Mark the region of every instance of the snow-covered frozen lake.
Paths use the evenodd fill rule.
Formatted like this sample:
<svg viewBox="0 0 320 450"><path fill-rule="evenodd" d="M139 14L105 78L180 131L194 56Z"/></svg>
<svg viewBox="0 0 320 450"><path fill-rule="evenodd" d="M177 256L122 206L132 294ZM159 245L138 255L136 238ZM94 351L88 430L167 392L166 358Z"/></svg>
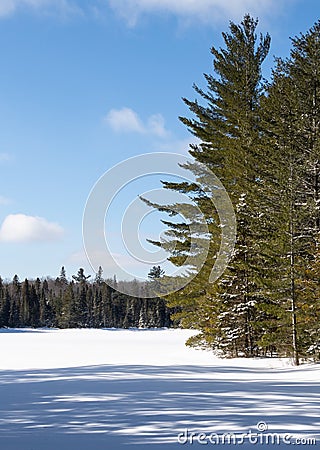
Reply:
<svg viewBox="0 0 320 450"><path fill-rule="evenodd" d="M320 365L291 366L289 361L274 359L218 359L208 352L186 348L183 343L193 332L188 330L59 330L0 329L0 450L61 450L154 449L205 448L254 448L263 446L287 448L289 444L312 448L320 444ZM272 444L272 439L279 439L280 445ZM230 446L223 443L231 439Z"/></svg>

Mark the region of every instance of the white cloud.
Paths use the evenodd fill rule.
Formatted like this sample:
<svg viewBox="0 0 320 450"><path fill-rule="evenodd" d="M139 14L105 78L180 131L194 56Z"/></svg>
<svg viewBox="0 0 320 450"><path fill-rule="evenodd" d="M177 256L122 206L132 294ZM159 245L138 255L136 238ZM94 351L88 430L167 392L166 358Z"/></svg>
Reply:
<svg viewBox="0 0 320 450"><path fill-rule="evenodd" d="M119 110L113 109L110 110L104 119L105 122L114 130L118 132L133 132L144 133L144 127L141 121L136 112L129 108L125 107Z"/></svg>
<svg viewBox="0 0 320 450"><path fill-rule="evenodd" d="M146 130L155 135L161 137L166 137L168 134L167 130L165 129L165 125L163 116L160 114L156 114L151 116L150 116L147 123Z"/></svg>
<svg viewBox="0 0 320 450"><path fill-rule="evenodd" d="M23 9L30 9L37 12L50 13L55 12L60 14L67 15L81 12L80 8L75 5L75 3L70 0L0 0L0 17L4 17L9 16Z"/></svg>
<svg viewBox="0 0 320 450"><path fill-rule="evenodd" d="M114 131L119 132L135 132L141 134L151 134L160 137L164 137L168 135L168 131L165 129L164 119L161 114L155 114L150 116L145 123L141 119L137 113L133 110L127 107L124 107L120 109L111 109L108 113L104 118L104 122L110 126Z"/></svg>
<svg viewBox="0 0 320 450"><path fill-rule="evenodd" d="M252 14L259 15L269 11L280 4L282 0L199 0L109 0L109 5L116 13L125 18L129 25L134 26L139 16L143 14L164 13L169 13L190 21L216 22L222 19L226 19L239 20L244 14L248 12Z"/></svg>
<svg viewBox="0 0 320 450"><path fill-rule="evenodd" d="M15 11L15 1L13 0L2 0L2 2L0 4L0 16L4 16L9 15Z"/></svg>
<svg viewBox="0 0 320 450"><path fill-rule="evenodd" d="M72 14L93 14L94 17L100 17L105 14L106 7L110 7L118 15L126 20L129 26L134 26L141 15L165 13L174 15L188 22L197 22L216 23L222 20L230 19L235 20L240 20L246 12L259 16L265 14L275 13L277 8L282 5L285 5L288 0L176 0L91 0L91 2L81 2L78 0L0 0L0 17L7 17L21 10L26 9L42 13L58 13L64 16Z"/></svg>
<svg viewBox="0 0 320 450"><path fill-rule="evenodd" d="M64 232L62 227L55 223L49 222L44 218L36 216L30 216L22 214L9 214L4 220L0 229L0 241L5 242L23 242L46 241L52 241L61 238Z"/></svg>

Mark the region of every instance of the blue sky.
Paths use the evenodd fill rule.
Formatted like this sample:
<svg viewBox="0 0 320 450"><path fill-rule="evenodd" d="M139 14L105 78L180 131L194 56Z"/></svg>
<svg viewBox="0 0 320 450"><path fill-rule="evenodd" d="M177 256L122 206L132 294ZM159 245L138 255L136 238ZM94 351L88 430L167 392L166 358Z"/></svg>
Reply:
<svg viewBox="0 0 320 450"><path fill-rule="evenodd" d="M180 97L194 98L193 82L204 87L203 74L211 71L212 61L209 47L221 45L221 32L227 30L229 20L240 21L246 11L260 18L259 31L271 33L272 43L270 54L263 69L267 78L275 56L287 56L290 48L289 38L307 30L319 19L320 5L318 0L34 0L0 0L0 7L0 219L0 276L10 279L16 272L20 278L51 275L55 278L64 264L70 277L80 266L92 273L83 248L82 237L82 218L87 198L96 181L114 165L131 157L148 152L174 152L186 155L188 144L193 140L177 117L189 113ZM110 228L110 246L123 265L130 267L133 276L144 275L149 271L129 258L119 240L121 221L120 211L146 189L141 181L135 186L131 185L125 189L115 203ZM158 236L161 230L158 217L148 217L141 226L141 238ZM106 261L104 276L112 276L118 272L112 261ZM159 175L145 182L148 189L159 188Z"/></svg>

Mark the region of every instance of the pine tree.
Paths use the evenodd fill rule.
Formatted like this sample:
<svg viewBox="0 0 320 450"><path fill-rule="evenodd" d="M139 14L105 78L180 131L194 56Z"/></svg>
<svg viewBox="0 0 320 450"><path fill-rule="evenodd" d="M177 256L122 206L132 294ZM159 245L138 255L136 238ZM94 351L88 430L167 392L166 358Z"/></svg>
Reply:
<svg viewBox="0 0 320 450"><path fill-rule="evenodd" d="M0 278L0 327L7 327L9 326L10 314L10 302L8 292L3 283L3 281L1 277Z"/></svg>
<svg viewBox="0 0 320 450"><path fill-rule="evenodd" d="M103 270L101 266L99 266L98 271L95 276L94 282L98 284L99 285L101 285L102 284L104 280L103 279Z"/></svg>
<svg viewBox="0 0 320 450"><path fill-rule="evenodd" d="M165 271L159 266L153 266L150 270L148 274L148 278L152 280L158 279L162 277L165 273Z"/></svg>
<svg viewBox="0 0 320 450"><path fill-rule="evenodd" d="M77 290L77 294L75 298L74 307L74 322L76 323L75 327L86 327L88 326L89 316L89 306L87 298L88 289L85 283L85 281L82 281L80 289Z"/></svg>
<svg viewBox="0 0 320 450"><path fill-rule="evenodd" d="M42 286L40 294L40 322L41 326L50 327L54 326L55 317L53 307L53 302L49 300L50 297L48 284L47 280L43 280Z"/></svg>
<svg viewBox="0 0 320 450"><path fill-rule="evenodd" d="M298 308L297 327L299 346L299 355L303 358L307 359L311 358L315 361L320 361L320 282L320 249L319 245L320 241L320 233L317 239L313 246L314 254L313 260L309 262L308 266L305 268L303 277L297 281L297 288L299 293L298 302L299 310Z"/></svg>
<svg viewBox="0 0 320 450"><path fill-rule="evenodd" d="M66 275L66 271L64 266L62 266L60 272L60 274L56 281L60 284L65 286L66 284L67 286L68 282Z"/></svg>
<svg viewBox="0 0 320 450"><path fill-rule="evenodd" d="M319 229L319 163L320 159L319 138L319 51L319 23L306 34L294 39L290 58L286 61L279 59L263 107L266 122L265 127L269 151L266 155L263 175L265 184L264 204L269 212L270 229L268 243L264 248L264 253L269 255L265 302L261 305L268 319L262 323L265 327L261 345L269 344L276 345L281 353L292 355L295 365L299 364L299 356L304 353L305 330L303 312L307 299L303 288L304 280L309 278L309 267L314 258L315 243ZM315 303L317 299L309 295L308 302Z"/></svg>
<svg viewBox="0 0 320 450"><path fill-rule="evenodd" d="M148 277L151 283L149 290L150 293L152 290L152 295L156 296L161 295L161 278L165 275L165 271L160 267L162 266L153 266L150 270L148 274ZM138 292L138 289L136 289L136 290L132 292Z"/></svg>
<svg viewBox="0 0 320 450"><path fill-rule="evenodd" d="M28 279L26 278L23 283L22 287L21 298L20 320L22 326L31 326L30 307L30 288Z"/></svg>
<svg viewBox="0 0 320 450"><path fill-rule="evenodd" d="M296 319L297 351L304 355L309 340L304 341L311 331L310 326L310 317L305 315L305 311L317 310L319 299L316 291L310 291L308 300L301 289L301 281L309 278L309 273L315 270L317 266L320 224L320 107L320 69L319 65L320 55L320 20L308 32L292 39L292 47L287 71L294 87L294 91L297 98L296 125L297 144L303 155L303 174L299 188L300 196L299 207L304 213L300 222L299 237L301 247L300 257L297 261L297 278ZM311 308L306 308L306 300ZM317 325L314 330L317 334Z"/></svg>
<svg viewBox="0 0 320 450"><path fill-rule="evenodd" d="M258 169L260 157L260 100L262 93L261 66L269 51L270 35L256 37L257 22L247 14L239 26L231 21L229 33L223 33L225 48L219 49L212 47L214 75L205 75L207 83L207 92L195 86L195 90L206 103L204 107L197 101L184 100L195 118L180 118L190 131L202 142L198 145L192 145L189 152L196 161L186 166L196 177L196 183L179 183L165 182L163 187L186 194L198 207L193 209L190 205L150 205L173 216L178 212L190 220L183 222L164 221L168 228L167 242L153 242L171 253L170 261L178 266L184 266L187 257L191 258L198 275L181 291L170 296L169 306L182 308L176 317L183 325L200 329L202 334L188 342L195 345L203 343L216 348L223 348L225 353L242 352L249 356L255 353L257 342L253 325L256 321L255 306L260 294L258 283L260 274L257 270L257 252L256 243L259 237L259 196L260 186ZM217 212L213 211L211 198L206 185L206 175L199 168L197 162L203 163L218 176L225 187L237 212L238 237L232 262L220 282L212 285L208 282L210 271L214 264L220 241L221 229ZM200 271L196 265L204 246L209 246L208 258ZM205 216L206 226L205 230L198 218L198 208ZM190 227L199 237L195 240ZM219 199L218 189L215 195ZM208 245L208 230L210 241Z"/></svg>
<svg viewBox="0 0 320 450"><path fill-rule="evenodd" d="M92 276L90 275L86 276L84 273L84 269L82 268L80 268L77 273L77 275L72 275L72 278L77 282L82 284L86 283L86 281Z"/></svg>
<svg viewBox="0 0 320 450"><path fill-rule="evenodd" d="M70 283L62 294L61 303L61 308L58 315L58 326L62 328L69 328L76 327L77 321L76 313L75 308L75 301L72 282Z"/></svg>
<svg viewBox="0 0 320 450"><path fill-rule="evenodd" d="M29 306L30 314L30 323L32 327L39 327L40 323L40 294L39 290L38 293L35 285L31 285L30 294L30 302Z"/></svg>

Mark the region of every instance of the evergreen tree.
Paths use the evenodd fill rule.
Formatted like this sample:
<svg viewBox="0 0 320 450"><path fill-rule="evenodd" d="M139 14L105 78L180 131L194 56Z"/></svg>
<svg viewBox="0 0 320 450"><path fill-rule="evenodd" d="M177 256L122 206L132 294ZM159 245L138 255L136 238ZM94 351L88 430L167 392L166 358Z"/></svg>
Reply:
<svg viewBox="0 0 320 450"><path fill-rule="evenodd" d="M10 314L10 302L8 292L5 288L2 278L0 276L0 327L7 327L9 326Z"/></svg>
<svg viewBox="0 0 320 450"><path fill-rule="evenodd" d="M89 311L87 297L88 290L84 280L82 281L80 289L77 289L77 294L75 297L73 315L73 320L77 327L88 327Z"/></svg>
<svg viewBox="0 0 320 450"><path fill-rule="evenodd" d="M39 327L40 323L40 292L38 293L35 285L31 285L30 294L30 303L29 307L30 313L30 323L32 327Z"/></svg>
<svg viewBox="0 0 320 450"><path fill-rule="evenodd" d="M266 154L263 178L265 186L264 204L269 213L270 230L267 243L264 247L264 254L268 254L268 274L266 278L265 303L261 305L266 315L266 320L262 323L265 328L261 342L262 345L276 345L280 353L292 355L295 364L299 364L299 356L304 353L305 328L302 311L305 310L306 296L301 287L310 273L310 263L314 260L315 244L319 230L319 194L318 190L320 153L319 148L319 62L319 23L307 33L293 40L293 48L289 59L285 61L279 59L263 105L267 145L270 150ZM314 303L319 300L311 295L310 289L308 302Z"/></svg>
<svg viewBox="0 0 320 450"><path fill-rule="evenodd" d="M148 274L148 278L152 280L158 279L162 277L165 273L165 271L159 266L153 266L150 270Z"/></svg>
<svg viewBox="0 0 320 450"><path fill-rule="evenodd" d="M61 310L58 316L58 326L62 328L69 328L76 327L77 323L77 320L75 308L75 303L73 287L72 283L70 283L62 294L61 303Z"/></svg>
<svg viewBox="0 0 320 450"><path fill-rule="evenodd" d="M54 326L55 318L53 307L53 300L49 301L50 296L47 279L43 281L41 292L40 295L40 322L41 326L50 327Z"/></svg>
<svg viewBox="0 0 320 450"><path fill-rule="evenodd" d="M150 270L148 274L148 277L151 283L151 285L149 291L152 290L152 293L154 296L161 295L161 278L164 276L165 272L160 266L153 266ZM136 292L138 290L136 290L132 292Z"/></svg>
<svg viewBox="0 0 320 450"><path fill-rule="evenodd" d="M26 278L22 286L21 300L20 317L20 322L22 326L31 326L31 321L30 300L30 288L28 279Z"/></svg>
<svg viewBox="0 0 320 450"><path fill-rule="evenodd" d="M65 286L66 284L67 286L68 282L66 275L66 271L64 266L62 266L60 272L60 274L56 281L60 284Z"/></svg>
<svg viewBox="0 0 320 450"><path fill-rule="evenodd" d="M247 14L239 26L231 21L229 33L223 33L225 48L219 49L212 47L214 74L205 75L207 82L207 92L195 86L195 90L205 102L205 106L200 105L198 101L183 99L196 118L180 118L190 131L202 142L198 145L192 145L189 152L195 160L195 164L190 164L186 167L196 175L197 183L179 183L165 182L163 187L187 194L205 216L207 228L203 232L197 217L199 210L188 205L163 205L149 204L173 216L179 212L190 220L183 222L163 221L168 227L167 242L153 242L171 253L170 261L178 266L184 266L187 257L194 257L196 270L197 257L201 252L209 230L209 252L206 262L195 278L181 291L170 296L169 306L182 308L176 316L184 326L198 328L202 334L188 343L196 345L203 343L220 349L222 345L226 353L241 352L248 356L253 355L256 350L257 340L254 329L256 319L256 304L260 296L257 245L260 233L259 197L260 193L259 168L261 140L260 123L260 100L262 93L261 66L269 51L270 35L256 37L257 22ZM219 248L221 229L217 212L213 211L211 198L206 185L206 175L200 171L197 162L203 163L216 174L224 185L237 212L238 237L232 262L219 284L209 285L209 275ZM196 241L196 248L192 243L192 227L200 237ZM217 200L219 193L218 189L215 195Z"/></svg>
<svg viewBox="0 0 320 450"><path fill-rule="evenodd" d="M103 279L103 270L101 266L99 266L98 271L95 276L94 282L98 284L98 285L102 284L104 280Z"/></svg>
<svg viewBox="0 0 320 450"><path fill-rule="evenodd" d="M297 284L296 318L297 324L297 341L298 351L303 355L310 342L308 338L310 332L313 334L310 328L310 319L304 312L313 310L317 311L319 303L319 298L316 291L309 291L308 300L301 289L301 281L309 278L310 273L317 270L320 223L320 105L320 20L308 32L292 39L292 48L289 61L287 62L289 75L295 90L297 101L296 121L298 142L299 148L303 150L303 167L304 171L301 185L298 187L302 192L300 204L305 212L300 228L300 239L303 245L303 254L297 262L299 273ZM316 325L314 337L318 334ZM306 308L306 300L309 307Z"/></svg>
<svg viewBox="0 0 320 450"><path fill-rule="evenodd" d="M72 277L76 282L84 284L91 276L91 275L86 276L84 273L84 269L82 268L80 268L77 273L77 275L72 275Z"/></svg>

